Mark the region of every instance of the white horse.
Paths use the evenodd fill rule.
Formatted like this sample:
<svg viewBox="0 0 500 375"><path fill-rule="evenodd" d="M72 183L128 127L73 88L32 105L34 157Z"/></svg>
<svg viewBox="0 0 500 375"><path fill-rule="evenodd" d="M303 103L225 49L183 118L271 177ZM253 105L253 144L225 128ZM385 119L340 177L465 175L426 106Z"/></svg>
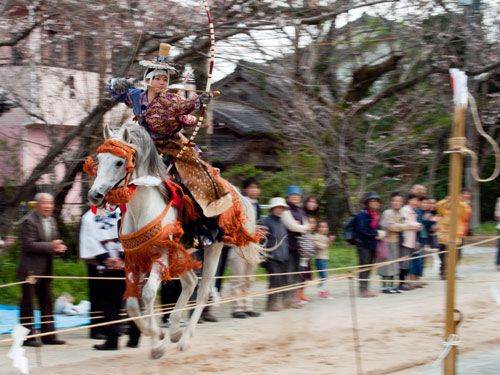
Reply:
<svg viewBox="0 0 500 375"><path fill-rule="evenodd" d="M216 271L223 243L217 242L205 248L202 279L198 290L195 309L184 331L180 328L181 313L177 311L185 307L197 284L197 277L192 270L180 276L182 292L170 317L170 342L178 342L178 350L183 351L188 349L203 308L199 306L207 302L212 281ZM163 181L166 177L166 169L148 133L139 125L124 125L114 134L105 126L104 131L104 139L115 139L135 150L135 168L130 181L146 176L158 177ZM155 186L137 186L136 191L126 205L127 210L122 225L122 234L134 233L158 218L167 206L165 187L163 183ZM89 201L97 207L101 206L107 193L123 184L126 173L126 161L122 158L106 152L98 153L97 176L88 194ZM160 276L161 267L168 264L167 249L164 254L153 265L143 289L142 298L145 308L145 315L154 314L154 304L161 281ZM151 337L151 358L160 358L164 353L165 338L156 316L134 320L142 333ZM252 242L250 245L237 249L239 254L251 263L258 263L266 249ZM255 214L253 208L247 199L239 194L239 199L246 219L244 226L249 233L255 233ZM132 318L142 316L138 298L131 297L126 300L127 311ZM163 227L177 220L178 211L176 207L172 206L162 221ZM140 275L141 281L147 275Z"/></svg>

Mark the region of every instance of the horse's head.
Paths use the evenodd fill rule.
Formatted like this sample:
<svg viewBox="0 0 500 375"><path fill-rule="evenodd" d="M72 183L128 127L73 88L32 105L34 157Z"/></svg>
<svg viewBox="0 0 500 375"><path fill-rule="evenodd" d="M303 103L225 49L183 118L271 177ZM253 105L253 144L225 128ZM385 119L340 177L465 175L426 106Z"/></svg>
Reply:
<svg viewBox="0 0 500 375"><path fill-rule="evenodd" d="M114 133L106 126L104 126L104 135L105 143L97 149L98 154L96 166L87 168L95 172L96 178L91 188L88 193L88 198L91 203L98 207L105 205L105 198L109 201L109 193L125 186L133 178L137 178L146 175L152 175L165 179L165 168L148 133L141 127L134 124L124 125Z"/></svg>
<svg viewBox="0 0 500 375"><path fill-rule="evenodd" d="M111 190L122 187L128 180L135 168L135 149L131 144L131 135L127 126L115 136L107 126L104 126L104 135L105 143L98 148L96 178L91 188L88 193L88 198L91 203L98 207L104 204L104 199Z"/></svg>

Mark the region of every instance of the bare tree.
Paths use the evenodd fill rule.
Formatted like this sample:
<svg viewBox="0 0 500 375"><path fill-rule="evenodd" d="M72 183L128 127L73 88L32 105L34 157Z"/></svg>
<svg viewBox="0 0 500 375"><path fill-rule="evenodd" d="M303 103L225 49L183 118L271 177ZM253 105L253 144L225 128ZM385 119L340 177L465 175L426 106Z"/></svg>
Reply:
<svg viewBox="0 0 500 375"><path fill-rule="evenodd" d="M308 146L322 157L326 195L330 209L329 215L336 223L348 211L354 212L365 191L376 189L386 193L398 189L407 190L412 183L425 181L432 192L443 177L443 154L450 124L451 99L447 69L461 66L472 79L488 80L488 84L482 83L483 91L473 93L484 98L484 110L491 110L499 100L483 88L497 86L500 54L493 41L499 30L481 22L481 17L476 17L476 31L472 39L461 10L452 1L438 2L410 0L404 2L374 1L371 8L366 7L367 2L347 1L323 1L311 10L303 7L307 2L288 1L279 16L292 15L292 20L283 17L283 28L275 32L275 39L289 46L287 56L275 57L269 63L257 65L241 62L238 67L260 75L252 90L258 90L268 105L253 103L272 114L284 140L293 149ZM465 66L465 39L475 42L476 63ZM490 114L487 124L489 132L499 138L498 118ZM271 50L253 34L256 47L263 54ZM475 147L484 162L491 151ZM348 17L356 9L371 12Z"/></svg>

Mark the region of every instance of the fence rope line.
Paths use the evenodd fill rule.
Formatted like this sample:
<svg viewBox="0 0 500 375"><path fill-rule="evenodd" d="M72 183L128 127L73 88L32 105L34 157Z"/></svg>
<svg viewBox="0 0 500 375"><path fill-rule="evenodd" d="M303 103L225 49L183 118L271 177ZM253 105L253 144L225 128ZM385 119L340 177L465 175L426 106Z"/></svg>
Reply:
<svg viewBox="0 0 500 375"><path fill-rule="evenodd" d="M10 327L19 325L28 327L30 326L47 324L51 323L55 323L58 321L54 320L50 320L52 321L44 321L34 322L20 323L12 324L0 325L0 327ZM104 316L95 316L91 317L81 317L72 319L68 319L64 320L64 322L75 321L87 319L91 320L93 319L104 318ZM27 318L22 318L24 320L25 319L29 319ZM20 318L18 318L18 319L22 319Z"/></svg>
<svg viewBox="0 0 500 375"><path fill-rule="evenodd" d="M480 241L469 244L463 245L457 248L459 249L468 248L468 247L472 247L485 243L490 242L495 240L500 239L500 236L496 236Z"/></svg>
<svg viewBox="0 0 500 375"><path fill-rule="evenodd" d="M446 280L406 280L394 279L388 280L371 278L367 279L357 278L351 278L356 281L367 281L380 283L387 282L401 283L402 282L413 284L426 284L430 283L441 284L446 282ZM46 317L61 316L68 316L83 315L104 313L101 311L92 311L85 313L75 313L46 315L42 316L24 317L22 319L34 319ZM168 304L164 304L154 305L155 311L166 313L175 309L175 303L170 303ZM500 279L481 279L479 280L457 280L458 283L500 283ZM238 294L231 294L222 298L217 302L215 304L228 298L239 297L237 296L244 297L252 296L252 292L246 295ZM44 324L49 322L37 322L35 323L17 323L2 325L0 327L11 327L19 324L22 325ZM72 320L93 319L101 317L85 317L72 319ZM122 308L121 311L120 316L127 316L126 309ZM15 318L6 318L2 320L20 320L20 316ZM195 300L188 301L188 305L194 304ZM308 281L304 281L304 286L309 286ZM317 279L324 281L329 280L325 278L326 279ZM142 308L140 309L144 311L146 309ZM269 290L273 290L276 288L268 289ZM64 321L70 321L69 319Z"/></svg>
<svg viewBox="0 0 500 375"><path fill-rule="evenodd" d="M320 282L327 282L344 279L355 273L357 274L361 272L370 271L392 264L408 260L428 257L439 254L447 253L449 251L445 250L444 251L432 252L418 256L409 255L390 261L381 262L369 265L361 265L332 268L322 271L331 272L341 270L353 270L343 274L338 278L334 278L318 279L314 281L307 281L286 286L284 287L294 287L291 289L286 289L282 291L292 290L316 284ZM254 296L267 295L260 292L253 292L242 295L227 296L218 301L205 305L212 306L230 302ZM320 272L320 270L302 271L284 273L234 276L232 278L278 276ZM500 280L458 280L462 283L476 283L499 282ZM34 317L22 318L29 319L47 317L58 315L70 315L103 313L99 311L94 312L69 314L57 314ZM496 236L473 244L464 245L459 248L464 248L474 246L500 238L500 236ZM417 284L426 283L438 283L446 280L414 280L413 282ZM163 314L167 312L175 310L175 306L170 308L156 309L156 315ZM352 278L356 281L367 281L382 282L388 280ZM33 278L49 278L64 279L64 276L30 276ZM264 290L270 294L283 292L278 288ZM49 322L40 322L36 323L33 322L20 324L24 325L44 324ZM162 305L156 305L153 307L171 306L176 304L174 303ZM409 282L409 280L391 280L394 282ZM125 278L104 278L102 279L122 280ZM29 281L23 281L11 284L20 284L31 282ZM67 277L69 278L88 279L85 277ZM91 328L95 325L86 325L85 328ZM21 318L8 318L7 320L16 320ZM217 277L220 278L231 278L230 276ZM139 319L148 316L142 316L140 317L131 319ZM76 318L75 320L81 320L85 318ZM413 253L420 252L424 250L418 250ZM97 317L90 317L86 319L93 319ZM194 305L187 310L195 308ZM3 326L15 326L15 324ZM120 321L113 321L114 324ZM10 284L6 284L3 286L9 286ZM102 325L107 323L98 323Z"/></svg>
<svg viewBox="0 0 500 375"><path fill-rule="evenodd" d="M309 274L321 272L331 272L345 270L351 270L365 268L369 265L354 265L352 266L339 267L322 270L296 271L291 272L268 274L237 275L219 276L213 278L216 279L225 279L240 278L259 277L282 276L292 275ZM439 254L446 253L447 249L443 251L432 252L419 256L407 256L395 259L395 260L380 262L371 265L379 265L380 267L404 261L410 259L415 259L432 256L432 254ZM42 276L34 275L33 278L38 279L94 279L84 276L48 276L44 275ZM106 279L119 280L125 280L125 278L120 278L108 278ZM168 280L179 280L179 278L172 278ZM419 249L414 252L421 252ZM201 277L197 278L201 280Z"/></svg>
<svg viewBox="0 0 500 375"><path fill-rule="evenodd" d="M56 314L35 316L27 317L23 317L23 319L30 319L45 318L57 316L73 316L78 315L97 314L101 314L104 312L102 311L92 311L90 312L76 313L72 313ZM19 317L15 317L17 318L6 318L2 319L2 321L11 320L17 320L21 318Z"/></svg>
<svg viewBox="0 0 500 375"><path fill-rule="evenodd" d="M375 270L386 265L401 262L410 259L415 259L429 257L435 254L448 253L447 249L445 251L433 252L416 257L410 255L398 258L394 260L367 265L362 265L336 268L327 270L328 271L335 270L350 269L350 271L327 278L301 282L280 287L247 293L242 295L230 296L226 297L219 301L207 303L198 306L201 308L211 306L215 306L232 302L251 297L264 296L294 290L308 286L312 286L321 283L344 280L349 278L359 281L382 281L377 279L357 279L352 276L362 272ZM181 309L175 310L175 307L170 307L158 310L150 314L137 317L131 317L112 321L77 327L68 328L55 331L58 333L63 333L75 331L83 329L98 327L125 322L162 315L169 311L173 311L180 312L192 310L197 307L196 305L187 306ZM44 333L28 335L26 339L46 336L54 333L54 331ZM9 342L13 341L13 339L3 339L0 343ZM295 272L291 273L285 273L285 275L292 274L303 273L305 272ZM483 282L495 282L495 280L480 280ZM281 274L270 274L270 276L276 276Z"/></svg>
<svg viewBox="0 0 500 375"><path fill-rule="evenodd" d="M188 311L198 307L203 308L232 302L247 298L247 295L258 296L263 296L299 289L305 286L306 282L300 282L282 287L273 289L277 290L268 291L268 290L254 292L246 294L242 297L229 298L223 301L200 304L199 306L185 307L181 309L177 309L176 312ZM71 332L89 328L100 327L113 324L117 324L161 315L165 312L154 312L154 313L137 317L131 317L112 321L77 327L73 327L49 332L29 335L24 339L28 339L52 335L56 332L59 334ZM314 285L323 282L337 281L338 280L347 279L347 275L343 275L340 277L335 277L329 278L323 281L319 280L309 281L306 285ZM4 343L13 342L13 338L0 340L0 343Z"/></svg>
<svg viewBox="0 0 500 375"><path fill-rule="evenodd" d="M366 281L381 282L379 283L386 282L399 282L420 284L431 283L444 283L448 280L408 280L404 280L390 279L386 280L382 279L365 279L357 278L354 280L361 281ZM499 283L500 281L500 280L496 279L492 279L488 280L487 279L484 279L480 280L456 280L457 283Z"/></svg>
<svg viewBox="0 0 500 375"><path fill-rule="evenodd" d="M214 279L230 279L237 278L260 277L281 276L301 274L311 274L321 272L318 270L310 270L308 271L299 271L283 273L267 274L239 275L216 276ZM38 279L64 279L87 280L125 280L125 277L121 278L105 277L72 276L58 276L34 275L33 278ZM416 259L429 256L433 254L439 254L446 253L447 249L443 251L433 251L423 256L402 258L399 258L393 261L380 262L375 264L382 266L404 261L410 259ZM500 236L496 236L470 244L462 245L456 249L462 249L472 247L499 239L500 239ZM355 269L364 267L367 265L355 265L351 266L331 268L321 271L328 272ZM28 283L30 281L19 281L21 282L0 285L0 288L20 284ZM416 253L429 250L420 249L413 252ZM179 278L172 278L171 280L179 280ZM197 278L201 280L201 277Z"/></svg>
<svg viewBox="0 0 500 375"><path fill-rule="evenodd" d="M0 288L8 287L18 285L29 283L30 282L26 280L24 281L15 282L11 283L5 284L0 285Z"/></svg>

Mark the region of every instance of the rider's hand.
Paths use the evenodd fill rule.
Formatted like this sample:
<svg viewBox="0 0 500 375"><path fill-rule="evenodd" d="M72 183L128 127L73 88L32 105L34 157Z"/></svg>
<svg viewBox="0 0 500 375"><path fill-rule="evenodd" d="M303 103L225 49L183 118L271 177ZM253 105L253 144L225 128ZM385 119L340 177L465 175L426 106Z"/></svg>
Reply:
<svg viewBox="0 0 500 375"><path fill-rule="evenodd" d="M132 82L131 82L125 78L115 78L111 79L111 90L119 92L124 91L131 87L132 86Z"/></svg>
<svg viewBox="0 0 500 375"><path fill-rule="evenodd" d="M205 105L208 105L210 102L213 95L208 93L202 93L199 97L201 103Z"/></svg>

